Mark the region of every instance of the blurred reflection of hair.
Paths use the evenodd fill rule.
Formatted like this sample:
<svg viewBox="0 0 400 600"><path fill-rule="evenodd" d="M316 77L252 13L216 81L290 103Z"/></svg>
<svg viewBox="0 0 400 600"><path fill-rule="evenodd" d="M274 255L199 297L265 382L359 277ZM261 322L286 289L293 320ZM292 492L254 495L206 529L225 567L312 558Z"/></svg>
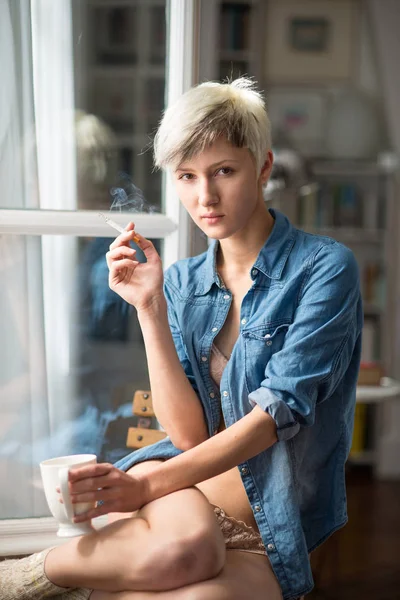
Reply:
<svg viewBox="0 0 400 600"><path fill-rule="evenodd" d="M116 136L108 125L95 115L86 113L82 111L76 111L75 118L76 161L78 209L110 209L110 188L116 184L117 178L117 167Z"/></svg>

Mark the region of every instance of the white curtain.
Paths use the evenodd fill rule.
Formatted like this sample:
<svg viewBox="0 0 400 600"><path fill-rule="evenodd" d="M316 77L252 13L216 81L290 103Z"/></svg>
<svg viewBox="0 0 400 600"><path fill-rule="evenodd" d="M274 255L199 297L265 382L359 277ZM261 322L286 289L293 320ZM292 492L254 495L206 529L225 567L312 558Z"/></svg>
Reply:
<svg viewBox="0 0 400 600"><path fill-rule="evenodd" d="M72 25L70 0L31 0L33 82L40 205L40 209L53 209L76 210L76 179L73 70ZM47 236L42 239L43 288L44 292L44 309L46 316L45 336L49 399L49 415L52 426L67 420L73 414L74 383L70 376L71 348L75 347L70 326L74 297L72 293L76 261L76 240L72 238Z"/></svg>
<svg viewBox="0 0 400 600"><path fill-rule="evenodd" d="M64 291L70 289L75 258L73 242L64 239L2 235L0 241L0 480L3 484L0 494L0 519L47 515L48 511L41 488L38 464L41 459L70 450L64 443L61 425L74 409L72 400L73 396L69 373L69 350L71 343L68 327L71 297ZM2 72L0 91L0 208L30 209L49 208L75 208L75 189L73 127L73 103L70 0L0 0L0 61ZM32 49L35 67L32 74Z"/></svg>

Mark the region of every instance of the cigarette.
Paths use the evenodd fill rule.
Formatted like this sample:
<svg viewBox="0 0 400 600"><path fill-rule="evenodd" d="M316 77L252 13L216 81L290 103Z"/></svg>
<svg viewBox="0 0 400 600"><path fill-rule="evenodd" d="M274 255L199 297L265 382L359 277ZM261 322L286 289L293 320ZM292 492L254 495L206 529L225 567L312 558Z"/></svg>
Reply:
<svg viewBox="0 0 400 600"><path fill-rule="evenodd" d="M106 223L114 229L121 233L127 233L125 229L110 218L102 213L99 213L99 217L100 215L106 222ZM136 235L134 235L133 240L137 243L141 242L140 241L139 237Z"/></svg>

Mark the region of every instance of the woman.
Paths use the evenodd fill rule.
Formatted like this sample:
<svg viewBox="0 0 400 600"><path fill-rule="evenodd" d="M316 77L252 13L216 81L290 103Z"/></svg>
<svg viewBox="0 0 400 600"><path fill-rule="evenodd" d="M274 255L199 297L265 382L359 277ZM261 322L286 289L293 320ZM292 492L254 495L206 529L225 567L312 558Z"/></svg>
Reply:
<svg viewBox="0 0 400 600"><path fill-rule="evenodd" d="M75 469L70 476L70 488L76 502L96 500L102 503L76 521L111 512L111 524L98 533L73 540L67 544L6 567L0 575L29 571L30 581L63 598L88 598L92 600L191 599L295 599L313 589L309 553L346 521L344 466L350 447L361 339L362 316L357 265L351 251L331 239L307 234L294 228L282 214L265 207L262 190L269 178L273 160L267 115L262 98L249 80L243 78L227 84L206 83L191 89L166 111L155 139L155 164L170 171L180 199L190 216L212 241L207 253L177 262L163 275L161 260L150 242L139 235L147 263L138 263L129 244L135 234L133 222L111 245L107 255L111 288L136 308L146 347L155 414L169 436L157 444L132 453L115 466L103 464ZM48 592L14 596L6 590L1 598L41 598ZM66 592L72 587L89 588Z"/></svg>

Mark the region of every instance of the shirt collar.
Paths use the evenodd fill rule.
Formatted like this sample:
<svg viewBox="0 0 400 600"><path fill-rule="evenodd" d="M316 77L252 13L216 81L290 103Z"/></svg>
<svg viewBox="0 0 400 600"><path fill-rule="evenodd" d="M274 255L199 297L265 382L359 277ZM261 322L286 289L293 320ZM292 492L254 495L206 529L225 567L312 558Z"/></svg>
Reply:
<svg viewBox="0 0 400 600"><path fill-rule="evenodd" d="M269 211L275 221L273 228L266 242L262 248L252 268L258 270L271 279L280 279L287 260L295 241L295 230L285 215L271 208ZM219 244L219 240L211 240L207 253L206 259L200 268L198 284L195 291L196 295L202 295L208 293L214 283L220 287L223 287L216 268L216 257Z"/></svg>

